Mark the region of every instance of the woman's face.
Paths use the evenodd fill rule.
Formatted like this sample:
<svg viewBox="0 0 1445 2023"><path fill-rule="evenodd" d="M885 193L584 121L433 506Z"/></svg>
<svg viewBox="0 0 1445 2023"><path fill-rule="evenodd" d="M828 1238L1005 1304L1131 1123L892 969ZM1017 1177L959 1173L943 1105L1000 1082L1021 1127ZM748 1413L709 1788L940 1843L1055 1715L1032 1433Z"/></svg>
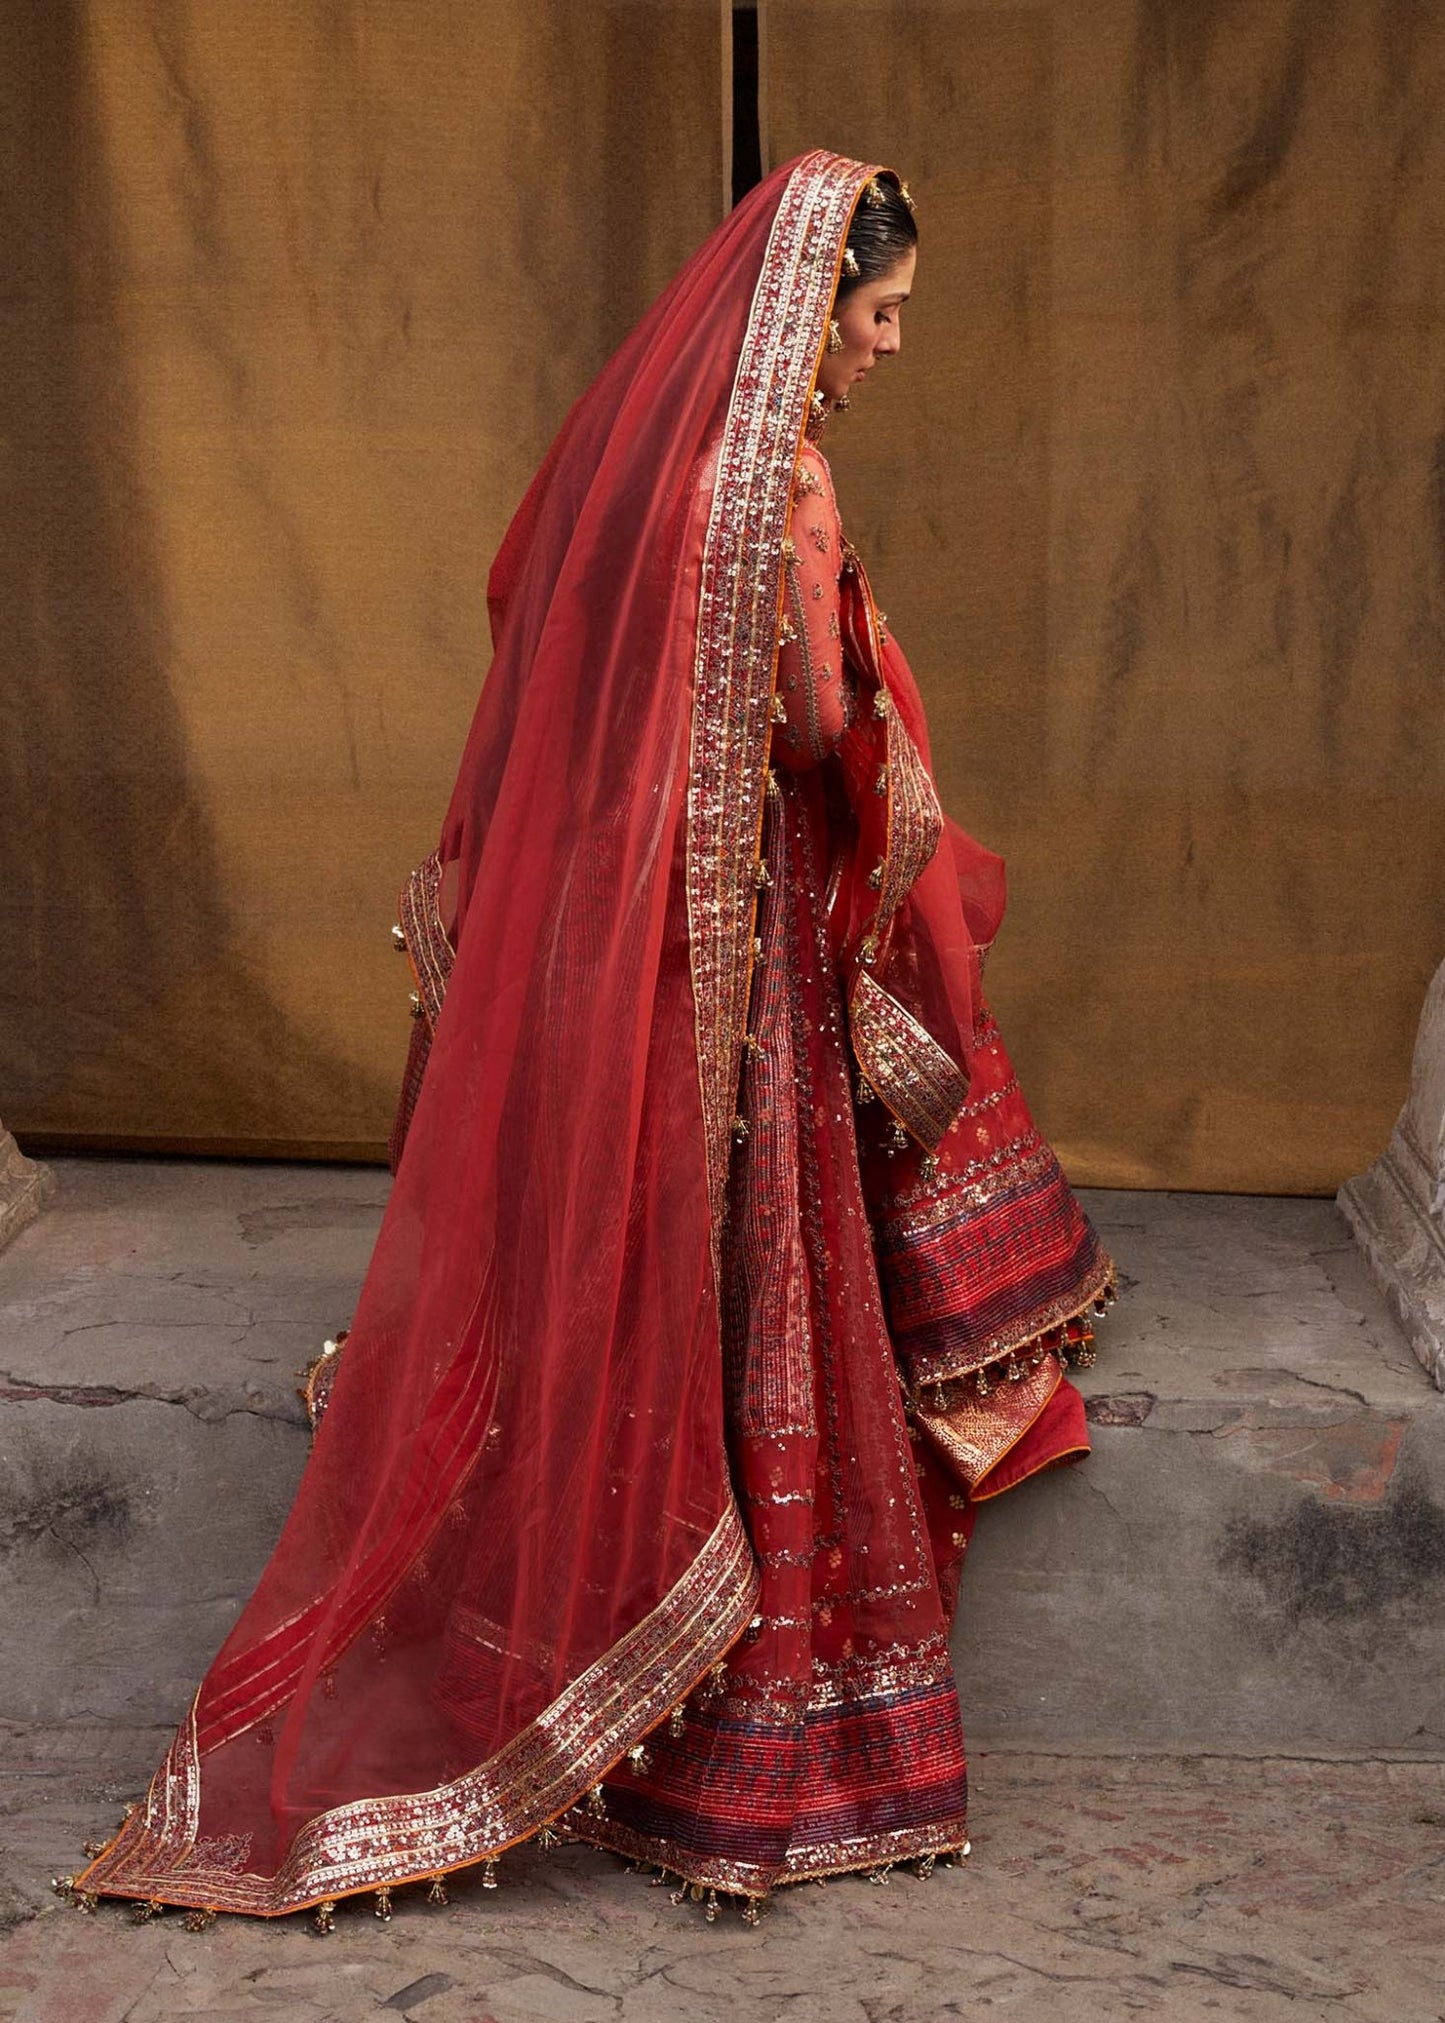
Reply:
<svg viewBox="0 0 1445 2023"><path fill-rule="evenodd" d="M835 315L843 342L841 351L824 351L816 383L831 405L864 379L881 357L900 351L900 312L911 291L916 261L916 248L911 248L882 278L854 286Z"/></svg>

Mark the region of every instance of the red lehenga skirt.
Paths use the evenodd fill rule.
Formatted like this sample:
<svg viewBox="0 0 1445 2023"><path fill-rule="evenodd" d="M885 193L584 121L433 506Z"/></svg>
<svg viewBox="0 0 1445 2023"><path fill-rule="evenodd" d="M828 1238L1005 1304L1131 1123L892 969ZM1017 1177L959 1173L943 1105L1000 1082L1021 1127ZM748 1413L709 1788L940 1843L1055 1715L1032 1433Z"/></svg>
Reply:
<svg viewBox="0 0 1445 2023"><path fill-rule="evenodd" d="M697 1887L758 1896L779 1883L965 1848L967 1770L948 1634L976 1506L1038 1470L1084 1455L1088 1446L1081 1397L1062 1374L1068 1360L1091 1361L1089 1315L1113 1297L1113 1267L1031 1119L992 1016L982 1009L972 1089L931 1171L876 1101L856 1101L828 901L833 852L846 829L832 766L770 776L762 851L774 874L761 908L749 1065L724 1241L725 1373L733 1480L763 1576L758 1610L743 1638L667 1723L559 1823L565 1834L656 1863Z"/></svg>

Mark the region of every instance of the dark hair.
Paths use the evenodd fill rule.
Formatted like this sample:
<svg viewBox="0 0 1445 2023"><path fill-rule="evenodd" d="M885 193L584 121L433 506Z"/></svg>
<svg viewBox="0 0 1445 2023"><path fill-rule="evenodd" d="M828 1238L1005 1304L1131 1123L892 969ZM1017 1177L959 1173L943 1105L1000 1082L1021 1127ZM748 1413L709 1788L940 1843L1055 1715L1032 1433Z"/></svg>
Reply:
<svg viewBox="0 0 1445 2023"><path fill-rule="evenodd" d="M891 171L876 176L866 187L855 208L847 236L844 260L835 298L841 301L855 288L866 282L877 281L890 272L918 241L918 232L911 205ZM852 273L847 253L851 253L858 270Z"/></svg>

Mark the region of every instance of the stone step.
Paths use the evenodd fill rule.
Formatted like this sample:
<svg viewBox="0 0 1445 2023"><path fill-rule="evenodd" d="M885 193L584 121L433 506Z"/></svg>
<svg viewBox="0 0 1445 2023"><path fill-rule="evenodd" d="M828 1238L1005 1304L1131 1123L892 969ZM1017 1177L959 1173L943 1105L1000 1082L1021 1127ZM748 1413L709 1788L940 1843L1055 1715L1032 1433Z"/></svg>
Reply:
<svg viewBox="0 0 1445 2023"><path fill-rule="evenodd" d="M964 1708L975 1732L998 1746L1076 1743L1170 1750L1334 1751L1445 1757L1445 1401L1428 1382L1333 1203L1314 1199L1101 1192L1083 1198L1125 1275L1126 1293L1101 1327L1098 1364L1084 1375L1094 1452L1082 1466L1027 1484L979 1519L956 1641Z"/></svg>
<svg viewBox="0 0 1445 2023"><path fill-rule="evenodd" d="M1173 2023L1421 2023L1441 2015L1439 1827L1445 1815L1445 1767L1439 1764L972 1752L969 1863L921 1880L901 1865L882 1888L859 1876L776 1891L752 1933L728 1904L716 1926L617 1860L585 1847L519 1847L502 1856L499 1888L486 1891L475 1871L451 1877L447 1907L427 1903L425 1884L397 1890L394 1919L382 1923L365 1899L338 1906L334 1939L322 1945L305 1915L266 1926L226 1916L199 1942L172 1915L136 1932L116 1905L87 1918L61 1905L45 1879L78 1866L82 1842L108 1829L144 1786L167 1735L74 1722L58 1732L0 1727L0 2013L24 2023L183 2023L323 2023L391 2015L428 2023L930 2023L963 2017L1010 2023L1119 2023L1138 2014Z"/></svg>
<svg viewBox="0 0 1445 2023"><path fill-rule="evenodd" d="M1095 1192L1085 1199L1130 1287L1101 1329L1099 1364L1083 1377L1096 1449L1084 1466L1025 1485L982 1514L966 1574L956 1645L967 1726L976 1746L1445 1756L1445 1399L1429 1387L1331 1202ZM294 1492L308 1445L295 1374L350 1311L386 1193L379 1170L230 1163L62 1160L54 1205L0 1258L0 1720L162 1723L175 1719L253 1584Z"/></svg>

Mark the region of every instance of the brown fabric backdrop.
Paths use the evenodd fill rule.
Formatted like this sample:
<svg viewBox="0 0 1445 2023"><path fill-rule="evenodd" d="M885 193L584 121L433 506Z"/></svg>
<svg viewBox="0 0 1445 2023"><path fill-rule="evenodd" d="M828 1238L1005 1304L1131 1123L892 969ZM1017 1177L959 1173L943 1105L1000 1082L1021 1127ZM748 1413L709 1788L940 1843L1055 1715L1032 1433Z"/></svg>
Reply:
<svg viewBox="0 0 1445 2023"><path fill-rule="evenodd" d="M1329 1191L1382 1145L1402 1096L1424 986L1445 949L1445 708L1442 699L1445 419L1440 193L1445 186L1445 11L1428 0L1073 0L1033 5L778 3L764 8L765 150L774 162L815 143L895 163L912 180L924 242L903 352L830 443L843 511L923 683L949 808L1010 860L1012 903L990 982L1031 1098L1078 1180L1118 1185Z"/></svg>
<svg viewBox="0 0 1445 2023"><path fill-rule="evenodd" d="M926 687L949 806L1010 859L1014 901L991 981L1036 1105L1080 1181L1242 1188L1327 1189L1378 1149L1403 1090L1418 1002L1445 941L1441 555L1445 536L1445 360L1436 211L1445 168L1445 16L1422 0L1058 0L1035 7L818 1L764 7L765 144L774 160L818 142L899 162L918 190L926 246L904 355L833 444L844 506ZM402 968L387 946L394 885L432 840L486 658L483 579L500 530L567 402L721 209L724 39L715 0L433 0L418 10L379 0L20 0L0 12L0 129L8 259L0 306L0 651L6 710L0 1116L47 1140L375 1152L384 1133L407 1029Z"/></svg>
<svg viewBox="0 0 1445 2023"><path fill-rule="evenodd" d="M45 1141L379 1153L409 1032L404 967L388 943L396 885L435 839L486 658L484 575L507 519L567 405L723 208L723 43L719 0L330 0L17 0L0 11L0 177L7 247L0 313L0 653L6 716L0 937L0 1116Z"/></svg>

